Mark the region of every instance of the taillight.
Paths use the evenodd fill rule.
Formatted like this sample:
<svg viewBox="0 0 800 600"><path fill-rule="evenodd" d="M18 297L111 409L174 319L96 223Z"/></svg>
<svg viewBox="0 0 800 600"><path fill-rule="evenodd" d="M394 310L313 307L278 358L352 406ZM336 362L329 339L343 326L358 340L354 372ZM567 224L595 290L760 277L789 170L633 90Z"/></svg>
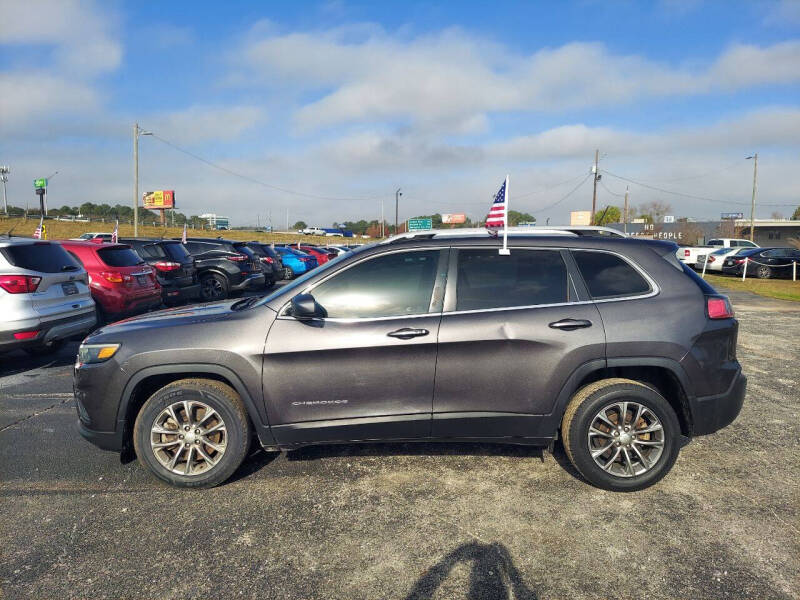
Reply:
<svg viewBox="0 0 800 600"><path fill-rule="evenodd" d="M115 283L122 283L123 281L123 275L118 272L110 271L112 272L100 272L100 276L110 282ZM128 280L131 278L128 276L124 276Z"/></svg>
<svg viewBox="0 0 800 600"><path fill-rule="evenodd" d="M35 338L39 334L39 330L33 330L31 331L17 332L13 334L13 337L18 340L26 340Z"/></svg>
<svg viewBox="0 0 800 600"><path fill-rule="evenodd" d="M229 255L225 257L230 261L239 262L243 262L248 260L248 256L241 254L237 254L233 255Z"/></svg>
<svg viewBox="0 0 800 600"><path fill-rule="evenodd" d="M267 263L272 264L274 261L272 257L262 257L262 261Z"/></svg>
<svg viewBox="0 0 800 600"><path fill-rule="evenodd" d="M709 263L713 263L715 261L715 257L711 256L707 258L707 262Z"/></svg>
<svg viewBox="0 0 800 600"><path fill-rule="evenodd" d="M689 257L690 255L690 251L689 249L685 249L684 252L684 257Z"/></svg>
<svg viewBox="0 0 800 600"><path fill-rule="evenodd" d="M181 269L181 264L176 262L168 261L157 261L153 266L160 271L173 271Z"/></svg>
<svg viewBox="0 0 800 600"><path fill-rule="evenodd" d="M707 305L706 306L709 319L722 319L731 318L734 316L734 312L727 298L723 296L706 296Z"/></svg>
<svg viewBox="0 0 800 600"><path fill-rule="evenodd" d="M7 292L12 294L29 293L35 292L41 280L40 277L25 275L0 275L0 286Z"/></svg>
<svg viewBox="0 0 800 600"><path fill-rule="evenodd" d="M736 264L743 264L745 261L745 259L733 259L733 262Z"/></svg>

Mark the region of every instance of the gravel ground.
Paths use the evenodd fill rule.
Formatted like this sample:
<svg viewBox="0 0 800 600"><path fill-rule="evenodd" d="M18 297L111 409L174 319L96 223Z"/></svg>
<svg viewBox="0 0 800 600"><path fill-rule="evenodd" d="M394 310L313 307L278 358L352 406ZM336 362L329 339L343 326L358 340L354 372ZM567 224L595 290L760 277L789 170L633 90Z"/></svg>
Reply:
<svg viewBox="0 0 800 600"><path fill-rule="evenodd" d="M748 399L736 423L714 435L696 439L683 450L671 474L653 488L632 494L615 494L594 489L580 480L558 447L554 455L524 448L451 444L324 446L278 455L255 452L231 482L209 491L181 491L159 484L135 462L121 465L117 456L94 448L76 433L70 374L75 345L66 348L55 358L33 361L20 353L0 356L0 598L180 598L207 597L314 598L800 598L800 419L800 304L760 298L747 293L731 293L741 323L739 357L749 378Z"/></svg>

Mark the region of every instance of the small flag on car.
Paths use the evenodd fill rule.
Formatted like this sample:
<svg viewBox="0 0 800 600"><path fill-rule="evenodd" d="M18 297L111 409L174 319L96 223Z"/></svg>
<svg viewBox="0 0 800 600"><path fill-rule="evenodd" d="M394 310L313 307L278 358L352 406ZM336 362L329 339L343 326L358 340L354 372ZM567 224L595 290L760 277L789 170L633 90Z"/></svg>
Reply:
<svg viewBox="0 0 800 600"><path fill-rule="evenodd" d="M114 229L112 233L111 239L111 243L117 243L118 241L118 220L116 220Z"/></svg>
<svg viewBox="0 0 800 600"><path fill-rule="evenodd" d="M40 218L40 222L33 235L34 239L46 239L46 232L43 219L43 214Z"/></svg>
<svg viewBox="0 0 800 600"><path fill-rule="evenodd" d="M486 228L490 235L494 237L498 237L498 232L501 227L503 230L503 247L499 252L504 255L511 254L507 248L508 206L508 189L509 177L507 175L503 184L498 192L495 196L486 219Z"/></svg>
<svg viewBox="0 0 800 600"><path fill-rule="evenodd" d="M184 244L186 244L187 240L187 226L185 222L184 225L182 234L181 241Z"/></svg>

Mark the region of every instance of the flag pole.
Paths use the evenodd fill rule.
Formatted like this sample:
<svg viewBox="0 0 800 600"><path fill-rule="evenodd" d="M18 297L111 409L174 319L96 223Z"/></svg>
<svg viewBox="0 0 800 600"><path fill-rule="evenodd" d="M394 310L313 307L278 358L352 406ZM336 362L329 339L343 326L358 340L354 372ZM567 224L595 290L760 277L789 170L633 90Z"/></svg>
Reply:
<svg viewBox="0 0 800 600"><path fill-rule="evenodd" d="M507 246L508 220L508 198L509 196L508 192L509 178L508 173L505 180L504 193L504 215L503 238L503 248L499 250L499 255L510 255L510 251Z"/></svg>

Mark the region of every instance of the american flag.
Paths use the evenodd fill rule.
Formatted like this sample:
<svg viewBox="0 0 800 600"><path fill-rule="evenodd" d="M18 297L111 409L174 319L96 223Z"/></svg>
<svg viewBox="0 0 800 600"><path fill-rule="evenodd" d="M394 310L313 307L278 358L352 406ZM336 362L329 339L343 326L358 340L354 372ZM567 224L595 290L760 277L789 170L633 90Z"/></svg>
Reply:
<svg viewBox="0 0 800 600"><path fill-rule="evenodd" d="M111 243L117 243L118 241L118 220L116 220L114 229L112 233L111 239Z"/></svg>
<svg viewBox="0 0 800 600"><path fill-rule="evenodd" d="M188 243L187 242L187 225L185 222L184 224L181 241L184 244Z"/></svg>
<svg viewBox="0 0 800 600"><path fill-rule="evenodd" d="M45 239L46 233L44 226L43 215L40 218L40 222L33 235L33 238L38 239Z"/></svg>
<svg viewBox="0 0 800 600"><path fill-rule="evenodd" d="M42 234L41 227L37 227L33 235L33 238L38 239L40 239Z"/></svg>
<svg viewBox="0 0 800 600"><path fill-rule="evenodd" d="M506 189L507 179L502 185L499 191L495 196L486 220L486 228L492 235L497 235L497 230L504 227L505 223L507 198L506 193Z"/></svg>

